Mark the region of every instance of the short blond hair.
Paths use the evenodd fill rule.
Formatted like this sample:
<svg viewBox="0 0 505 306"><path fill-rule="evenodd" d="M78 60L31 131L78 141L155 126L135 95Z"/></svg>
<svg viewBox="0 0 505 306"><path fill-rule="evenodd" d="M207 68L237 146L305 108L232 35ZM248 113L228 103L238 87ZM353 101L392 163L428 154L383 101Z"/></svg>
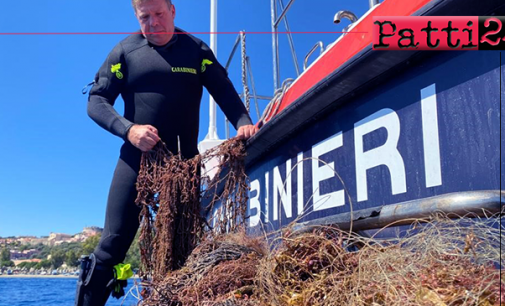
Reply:
<svg viewBox="0 0 505 306"><path fill-rule="evenodd" d="M132 5L135 11L137 6L138 5L141 3L147 2L152 0L132 0L131 3L132 1ZM170 0L164 0L166 1L168 6L170 7L172 5L172 1Z"/></svg>

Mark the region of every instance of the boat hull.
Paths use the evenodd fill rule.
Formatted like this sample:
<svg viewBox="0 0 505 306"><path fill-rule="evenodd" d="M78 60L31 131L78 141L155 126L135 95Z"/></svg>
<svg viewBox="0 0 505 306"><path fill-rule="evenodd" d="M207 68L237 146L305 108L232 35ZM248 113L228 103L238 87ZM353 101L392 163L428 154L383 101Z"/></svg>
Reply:
<svg viewBox="0 0 505 306"><path fill-rule="evenodd" d="M501 207L501 186L505 181L500 169L505 163L501 155L502 149L500 116L503 106L500 102L505 96L500 82L505 76L498 52L468 52L440 52L418 60L364 90L362 86L346 94L345 103L340 97L318 112L314 120L306 122L299 128L253 161L248 163L247 172L251 181L250 199L248 206L248 225L251 229L258 228L274 230L293 222L319 223L333 216L347 216L352 210L357 216L366 211L365 217L370 217L382 207L445 195L466 192L496 191L497 198L493 198L496 210ZM298 124L296 115L283 118L285 125ZM368 69L364 66L356 69Z"/></svg>

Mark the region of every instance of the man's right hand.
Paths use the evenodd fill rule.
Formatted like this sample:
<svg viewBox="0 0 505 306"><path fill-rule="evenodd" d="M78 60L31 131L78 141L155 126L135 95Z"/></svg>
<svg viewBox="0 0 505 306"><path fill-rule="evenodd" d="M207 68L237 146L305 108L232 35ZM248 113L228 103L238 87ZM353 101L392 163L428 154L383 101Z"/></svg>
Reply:
<svg viewBox="0 0 505 306"><path fill-rule="evenodd" d="M150 151L156 144L160 139L158 135L158 132L156 128L150 125L140 125L134 124L129 130L127 135L127 139L137 148L144 152Z"/></svg>

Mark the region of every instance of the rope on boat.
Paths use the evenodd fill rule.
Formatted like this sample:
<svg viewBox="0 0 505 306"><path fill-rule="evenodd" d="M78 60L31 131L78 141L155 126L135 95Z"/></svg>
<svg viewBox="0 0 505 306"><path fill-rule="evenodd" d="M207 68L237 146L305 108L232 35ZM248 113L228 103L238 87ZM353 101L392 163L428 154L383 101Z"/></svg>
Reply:
<svg viewBox="0 0 505 306"><path fill-rule="evenodd" d="M291 77L283 81L281 88L280 88L275 91L274 96L265 109L261 117L258 122L259 122L259 127L261 127L271 119L277 112L281 104L282 99L289 88L294 81Z"/></svg>

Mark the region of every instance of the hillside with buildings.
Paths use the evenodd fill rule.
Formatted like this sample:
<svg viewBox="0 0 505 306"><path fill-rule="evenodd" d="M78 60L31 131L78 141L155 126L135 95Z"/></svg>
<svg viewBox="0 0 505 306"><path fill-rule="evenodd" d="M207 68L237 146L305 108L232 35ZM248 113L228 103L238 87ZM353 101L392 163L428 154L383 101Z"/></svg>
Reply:
<svg viewBox="0 0 505 306"><path fill-rule="evenodd" d="M99 227L94 226L90 227L85 227L82 232L73 235L62 233L50 233L49 236L38 237L32 236L6 237L0 237L0 248L4 247L8 245L16 245L20 246L27 245L36 245L40 244L44 245L53 246L58 245L63 243L82 242L90 237L101 233L103 229Z"/></svg>
<svg viewBox="0 0 505 306"><path fill-rule="evenodd" d="M85 227L82 232L76 234L54 233L50 233L49 236L40 237L30 236L8 237L0 237L0 274L7 273L14 273L26 274L30 273L35 274L51 273L54 269L67 270L75 270L78 265L78 259L83 254L89 254L97 244L102 232L102 228L94 227Z"/></svg>
<svg viewBox="0 0 505 306"><path fill-rule="evenodd" d="M78 268L80 256L90 254L95 248L101 236L102 228L96 227L85 227L82 232L75 234L55 233L51 233L47 236L41 237L30 236L8 237L0 237L0 275L9 273L16 274L34 274L75 273ZM133 268L138 268L140 263L140 257L138 245L138 234L128 253L125 261L131 264Z"/></svg>

